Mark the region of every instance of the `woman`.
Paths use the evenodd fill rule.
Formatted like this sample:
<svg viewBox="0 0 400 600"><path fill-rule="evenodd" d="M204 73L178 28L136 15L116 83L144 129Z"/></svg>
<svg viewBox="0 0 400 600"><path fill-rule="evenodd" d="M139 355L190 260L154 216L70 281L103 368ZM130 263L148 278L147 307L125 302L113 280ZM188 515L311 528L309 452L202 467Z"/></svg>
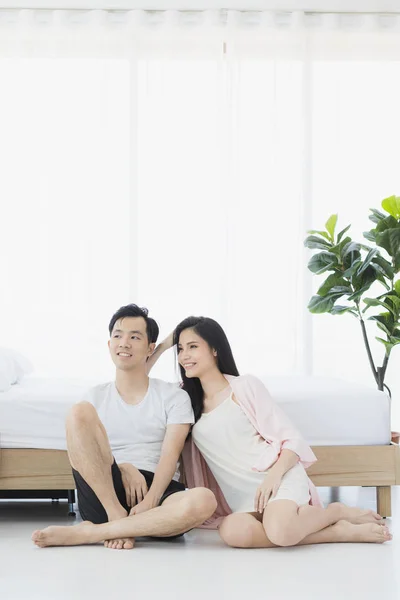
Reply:
<svg viewBox="0 0 400 600"><path fill-rule="evenodd" d="M332 503L324 510L315 488L304 470L316 461L315 455L279 407L275 405L261 381L250 375L239 376L228 340L221 326L213 319L202 317L189 317L180 323L175 330L172 343L176 345L183 387L190 395L196 421L183 455L186 478L189 487L206 486L213 490L219 502L218 509L206 526L219 527L220 536L230 546L246 548L282 546L334 542L369 542L382 543L392 538L378 514L372 511L348 507L340 503Z"/></svg>

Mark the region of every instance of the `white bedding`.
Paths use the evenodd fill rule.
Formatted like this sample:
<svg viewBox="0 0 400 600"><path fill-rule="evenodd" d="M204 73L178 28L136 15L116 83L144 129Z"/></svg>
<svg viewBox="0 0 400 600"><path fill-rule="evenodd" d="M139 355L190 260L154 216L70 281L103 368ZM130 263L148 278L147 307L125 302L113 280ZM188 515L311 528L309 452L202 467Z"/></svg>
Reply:
<svg viewBox="0 0 400 600"><path fill-rule="evenodd" d="M390 443L390 402L387 395L372 388L333 379L323 378L281 377L277 378L261 377L273 396L301 432L310 445L377 445ZM88 388L98 382L84 382L80 381L29 377L6 392L0 393L0 448L31 448L66 449L64 418L68 410L73 404L81 400Z"/></svg>
<svg viewBox="0 0 400 600"><path fill-rule="evenodd" d="M65 417L70 407L81 399L91 384L79 381L58 379L43 379L32 377L28 377L12 387L9 391L0 394L0 447L7 448L25 448L66 449L65 430Z"/></svg>
<svg viewBox="0 0 400 600"><path fill-rule="evenodd" d="M261 377L274 399L282 408L300 431L309 444L315 446L342 445L378 445L390 443L390 400L387 394L367 386L331 378L305 377L293 377L283 378Z"/></svg>

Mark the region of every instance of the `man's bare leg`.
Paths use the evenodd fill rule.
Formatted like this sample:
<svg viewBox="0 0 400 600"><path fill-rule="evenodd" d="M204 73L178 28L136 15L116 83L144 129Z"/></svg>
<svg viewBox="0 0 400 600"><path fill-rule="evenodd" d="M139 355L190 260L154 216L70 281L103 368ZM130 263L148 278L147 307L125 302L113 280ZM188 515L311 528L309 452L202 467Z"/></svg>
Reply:
<svg viewBox="0 0 400 600"><path fill-rule="evenodd" d="M127 516L127 512L121 505L115 492L112 478L111 469L114 460L112 454L108 438L105 430L94 407L89 402L82 402L73 406L67 417L66 424L67 444L69 459L72 467L80 473L83 478L93 490L106 511L109 521L120 519Z"/></svg>
<svg viewBox="0 0 400 600"><path fill-rule="evenodd" d="M98 525L87 522L74 526L54 527L49 527L41 531L34 531L32 539L38 547L69 545L94 544L106 540L146 536L161 537L168 537L180 534L200 525L214 513L217 505L213 492L205 488L196 488L185 492L178 492L167 498L161 506L140 514L126 517L118 520Z"/></svg>
<svg viewBox="0 0 400 600"><path fill-rule="evenodd" d="M321 530L308 536L296 544L298 546L303 545L333 543L383 543L392 539L387 527L374 523L354 524L343 520ZM235 513L225 518L220 527L219 532L222 539L228 546L239 548L271 548L278 547L269 540L262 523L260 520L261 515L250 513Z"/></svg>

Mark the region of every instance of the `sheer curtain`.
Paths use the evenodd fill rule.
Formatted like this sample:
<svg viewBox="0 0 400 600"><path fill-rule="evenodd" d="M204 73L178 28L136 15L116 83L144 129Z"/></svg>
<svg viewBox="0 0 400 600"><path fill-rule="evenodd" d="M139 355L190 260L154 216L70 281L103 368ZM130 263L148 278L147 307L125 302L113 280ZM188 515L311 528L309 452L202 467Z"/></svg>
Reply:
<svg viewBox="0 0 400 600"><path fill-rule="evenodd" d="M321 227L329 215L337 211L343 227L352 222L355 237L368 227L368 209L400 189L398 100L400 84L400 17L385 15L338 15L220 11L188 12L158 11L0 11L0 200L1 204L0 241L1 280L0 315L1 345L16 347L32 358L38 374L106 379L113 374L106 347L108 319L119 306L130 301L147 306L160 324L162 337L188 314L204 314L218 319L229 334L240 371L264 374L327 374L373 384L357 323L349 317L311 316L305 307L318 282L307 271L308 252L301 246L307 229ZM396 397L400 392L399 358L395 348L387 377ZM173 355L162 357L154 375L175 378Z"/></svg>

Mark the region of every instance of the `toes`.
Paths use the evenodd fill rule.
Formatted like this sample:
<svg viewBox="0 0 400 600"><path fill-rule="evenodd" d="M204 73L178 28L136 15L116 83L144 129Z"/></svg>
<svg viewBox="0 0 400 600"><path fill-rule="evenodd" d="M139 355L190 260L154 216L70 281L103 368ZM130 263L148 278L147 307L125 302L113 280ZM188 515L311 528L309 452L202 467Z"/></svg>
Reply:
<svg viewBox="0 0 400 600"><path fill-rule="evenodd" d="M125 549L133 549L134 545L132 541L130 540L125 540L123 547Z"/></svg>

